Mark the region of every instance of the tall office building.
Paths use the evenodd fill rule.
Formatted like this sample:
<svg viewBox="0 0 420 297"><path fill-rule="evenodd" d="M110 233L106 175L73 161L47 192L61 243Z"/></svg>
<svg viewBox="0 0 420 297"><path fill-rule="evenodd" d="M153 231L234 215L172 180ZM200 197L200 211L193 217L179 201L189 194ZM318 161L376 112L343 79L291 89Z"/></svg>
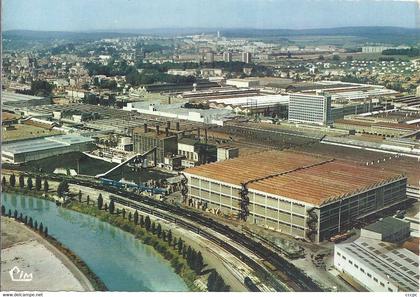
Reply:
<svg viewBox="0 0 420 297"><path fill-rule="evenodd" d="M224 52L223 54L223 58L224 62L232 62L232 53L230 52Z"/></svg>
<svg viewBox="0 0 420 297"><path fill-rule="evenodd" d="M249 52L243 52L242 55L242 62L247 63L247 64L251 63L251 53Z"/></svg>
<svg viewBox="0 0 420 297"><path fill-rule="evenodd" d="M331 96L327 95L290 94L289 103L289 110L288 117L289 121L294 122L298 122L314 124L321 125L327 125L332 124L331 107Z"/></svg>
<svg viewBox="0 0 420 297"><path fill-rule="evenodd" d="M207 52L205 58L206 56L206 62L209 63L213 63L214 61L214 53L212 52Z"/></svg>

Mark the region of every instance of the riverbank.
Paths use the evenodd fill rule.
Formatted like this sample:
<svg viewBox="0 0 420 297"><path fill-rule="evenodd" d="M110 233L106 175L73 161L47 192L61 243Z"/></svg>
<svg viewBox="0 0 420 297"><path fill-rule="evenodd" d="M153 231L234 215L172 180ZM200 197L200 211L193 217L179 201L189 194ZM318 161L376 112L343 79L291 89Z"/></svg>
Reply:
<svg viewBox="0 0 420 297"><path fill-rule="evenodd" d="M183 279L188 288L192 291L202 291L196 284L197 276L195 272L191 269L189 267L186 260L176 251L175 247L171 246L166 242L151 232L144 231L145 229L131 221L119 215L114 214L101 210L94 206L80 203L76 201L73 201L65 207L71 210L92 216L132 234L139 240L145 244L151 246L166 260L167 260L176 273Z"/></svg>
<svg viewBox="0 0 420 297"><path fill-rule="evenodd" d="M224 279L228 281L229 287L235 291L247 291L247 289L227 265L231 265L224 263L226 259L217 252L217 247L209 249L205 242L197 239L195 234L186 234L179 230L177 226L165 227L165 222L162 223L158 218L155 223L161 223L166 230L172 229L175 236L183 239L192 249L200 251L209 263L205 265L205 272L196 274L192 268L191 264L188 264L184 254L178 252L174 246L170 245L164 240L151 232L146 232L146 230L133 222L127 221L127 215L121 223L121 215L112 215L106 211L101 211L97 209L95 198L98 192L88 192L86 201L86 189L82 189L84 199L77 198L77 191L80 195L80 189L70 189L75 199L69 208L81 213L96 217L102 221L106 222L122 230L127 231L132 234L143 243L152 247L166 260L171 263L169 264L181 278L191 291L206 291L207 279L211 271L216 270ZM48 192L30 190L25 187L13 187L9 186L3 187L9 192L22 194L35 195L42 199L47 200L54 201L54 188L57 188L58 183L48 180L50 186ZM90 210L86 208L89 198L89 194L94 198L90 200L89 206ZM73 208L75 204L79 204L80 208ZM105 217L101 217L98 213L102 213ZM127 227L127 223L135 228ZM83 203L78 203L79 199ZM127 209L127 214L131 211ZM106 197L108 195L101 193ZM194 241L190 242L191 238ZM225 286L224 281L222 286Z"/></svg>
<svg viewBox="0 0 420 297"><path fill-rule="evenodd" d="M10 218L8 219L12 221L32 233L36 240L40 242L52 251L56 252L56 254L60 256L60 259L68 264L67 266L72 268L73 271L79 272L84 276L79 279L85 278L89 284L84 287L93 287L87 291L106 291L108 290L106 286L88 266L88 265L75 254L71 250L51 236L42 236L30 228ZM3 187L2 191L11 194L21 194L33 196L42 199L53 202L56 200L47 193L41 191L29 190L25 188L11 187ZM2 233L2 241L4 240L3 233L3 224L1 229ZM2 245L2 251L3 249L3 243Z"/></svg>
<svg viewBox="0 0 420 297"><path fill-rule="evenodd" d="M1 270L1 291L19 291L23 290L34 291L96 291L93 284L81 269L74 263L75 259L70 256L67 249L59 248L53 243L53 239L47 239L23 224L10 218L1 217L1 234L2 238L1 249L1 257L2 261ZM33 281L13 281L8 273L15 267L25 272L23 273L32 273Z"/></svg>

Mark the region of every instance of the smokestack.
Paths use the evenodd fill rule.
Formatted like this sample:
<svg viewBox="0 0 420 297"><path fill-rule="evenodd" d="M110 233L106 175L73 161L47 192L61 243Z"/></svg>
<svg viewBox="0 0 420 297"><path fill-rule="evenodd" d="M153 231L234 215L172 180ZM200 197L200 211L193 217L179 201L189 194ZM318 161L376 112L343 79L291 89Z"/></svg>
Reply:
<svg viewBox="0 0 420 297"><path fill-rule="evenodd" d="M159 127L160 129L159 125L156 125L156 134L159 135L160 133Z"/></svg>
<svg viewBox="0 0 420 297"><path fill-rule="evenodd" d="M208 139L208 130L206 127L204 131L205 133L205 142L207 145Z"/></svg>
<svg viewBox="0 0 420 297"><path fill-rule="evenodd" d="M197 128L198 139L200 140L201 134L200 128Z"/></svg>
<svg viewBox="0 0 420 297"><path fill-rule="evenodd" d="M171 126L171 122L169 121L168 120L166 124L168 125L166 125L169 130Z"/></svg>
<svg viewBox="0 0 420 297"><path fill-rule="evenodd" d="M167 138L169 135L169 129L167 126L165 129L165 134Z"/></svg>
<svg viewBox="0 0 420 297"><path fill-rule="evenodd" d="M148 128L147 123L144 123L144 133L147 133L148 132Z"/></svg>
<svg viewBox="0 0 420 297"><path fill-rule="evenodd" d="M176 130L179 131L180 131L180 124L178 121L176 124Z"/></svg>

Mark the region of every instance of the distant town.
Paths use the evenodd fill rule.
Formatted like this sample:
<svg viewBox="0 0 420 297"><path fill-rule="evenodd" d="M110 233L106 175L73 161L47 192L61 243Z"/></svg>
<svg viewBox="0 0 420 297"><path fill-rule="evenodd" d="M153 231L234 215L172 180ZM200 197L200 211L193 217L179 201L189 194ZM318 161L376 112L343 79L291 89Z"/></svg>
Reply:
<svg viewBox="0 0 420 297"><path fill-rule="evenodd" d="M420 46L417 29L402 29L397 39L392 29L386 34L367 27L359 30L348 28L334 32L280 32L259 30L189 30L164 32L90 33L15 31L3 31L2 76L2 242L2 290L32 290L33 283L5 281L17 254L29 268L43 273L41 260L37 262L15 244L35 235L40 246L30 248L52 261L62 253L72 261L66 267L74 276L56 283L76 291L121 291L276 292L415 292L419 292L420 112ZM103 269L93 251L101 245L110 269ZM138 241L157 255L146 256L132 240ZM38 283L38 290L50 290L49 283ZM46 278L59 276L45 272ZM49 248L41 251L44 240Z"/></svg>

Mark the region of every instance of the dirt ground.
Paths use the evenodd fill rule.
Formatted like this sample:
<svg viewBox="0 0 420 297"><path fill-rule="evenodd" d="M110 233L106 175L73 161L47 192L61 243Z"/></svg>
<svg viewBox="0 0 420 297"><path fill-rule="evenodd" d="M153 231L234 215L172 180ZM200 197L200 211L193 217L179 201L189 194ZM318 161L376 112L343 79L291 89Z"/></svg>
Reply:
<svg viewBox="0 0 420 297"><path fill-rule="evenodd" d="M1 291L94 291L93 287L83 273L65 256L60 251L34 231L31 230L23 224L2 216L1 221ZM22 270L23 273L32 274L32 281L13 281L9 272L16 267L20 270L15 274L20 275Z"/></svg>

